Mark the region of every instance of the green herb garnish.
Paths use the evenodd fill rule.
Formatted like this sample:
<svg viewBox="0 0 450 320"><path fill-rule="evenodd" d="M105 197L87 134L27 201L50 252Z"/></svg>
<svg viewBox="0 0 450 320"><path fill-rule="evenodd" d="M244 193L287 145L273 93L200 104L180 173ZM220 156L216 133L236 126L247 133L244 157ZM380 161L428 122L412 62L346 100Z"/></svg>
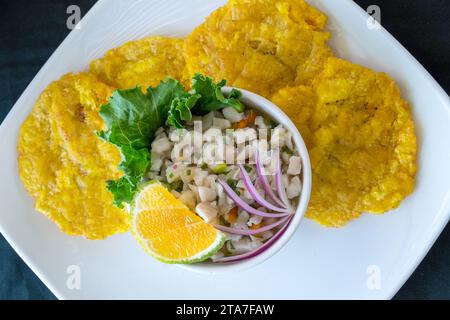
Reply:
<svg viewBox="0 0 450 320"><path fill-rule="evenodd" d="M182 192L183 190L183 184L179 181L176 185L175 190L179 192Z"/></svg>
<svg viewBox="0 0 450 320"><path fill-rule="evenodd" d="M230 224L221 214L219 217L219 223L222 225L226 226L230 226Z"/></svg>
<svg viewBox="0 0 450 320"><path fill-rule="evenodd" d="M225 173L228 171L228 166L225 164L224 163L216 165L214 169L213 168L213 172L216 174L220 174Z"/></svg>
<svg viewBox="0 0 450 320"><path fill-rule="evenodd" d="M237 181L233 179L227 179L227 184L235 191L236 191Z"/></svg>
<svg viewBox="0 0 450 320"><path fill-rule="evenodd" d="M201 169L205 170L208 169L208 166L205 162L203 165L202 163Z"/></svg>
<svg viewBox="0 0 450 320"><path fill-rule="evenodd" d="M294 152L286 146L283 146L281 150L283 152L287 153L289 155L294 155Z"/></svg>
<svg viewBox="0 0 450 320"><path fill-rule="evenodd" d="M226 84L226 80L223 80L216 84L214 83L212 79L201 74L197 74L193 77L192 86L192 92L200 96L199 100L194 109L194 113L203 114L213 111L222 109L225 107L232 107L239 112L243 112L245 108L243 104L239 100L242 94L241 92L235 89L232 90L226 98L221 90Z"/></svg>
<svg viewBox="0 0 450 320"><path fill-rule="evenodd" d="M265 121L266 125L270 128L275 128L277 125L277 123L273 120L269 118L267 119L265 119Z"/></svg>

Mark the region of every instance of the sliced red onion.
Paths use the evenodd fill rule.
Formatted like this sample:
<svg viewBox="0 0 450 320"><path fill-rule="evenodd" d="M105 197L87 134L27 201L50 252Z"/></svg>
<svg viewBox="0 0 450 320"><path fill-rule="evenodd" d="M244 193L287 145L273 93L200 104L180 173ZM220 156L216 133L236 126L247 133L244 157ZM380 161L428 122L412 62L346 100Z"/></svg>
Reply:
<svg viewBox="0 0 450 320"><path fill-rule="evenodd" d="M267 195L271 198L274 203L278 204L278 205L286 208L286 205L281 201L279 199L274 193L265 175L264 174L262 165L260 161L259 160L258 152L256 152L255 155L256 169L259 180L259 182Z"/></svg>
<svg viewBox="0 0 450 320"><path fill-rule="evenodd" d="M284 208L280 208L270 203L262 197L256 189L254 185L252 184L251 179L248 174L244 167L240 164L239 166L242 178L245 185L247 189L255 201L262 206L270 210L280 212L288 212L288 209Z"/></svg>
<svg viewBox="0 0 450 320"><path fill-rule="evenodd" d="M227 183L222 180L218 180L219 183L223 188L225 192L236 204L239 207L243 210L255 215L267 218L279 218L288 216L292 213L267 213L256 209L252 207L241 199L232 189Z"/></svg>
<svg viewBox="0 0 450 320"><path fill-rule="evenodd" d="M286 222L290 217L288 216L271 224L257 229L251 230L245 230L229 227L228 227L221 225L214 225L215 228L221 231L232 234L242 235L246 236L255 235L272 229Z"/></svg>
<svg viewBox="0 0 450 320"><path fill-rule="evenodd" d="M278 162L277 167L277 171L275 175L275 179L276 183L277 191L279 195L279 196L285 204L288 209L292 210L292 206L291 208L290 202L286 194L286 191L283 185L282 180L281 171L279 161Z"/></svg>
<svg viewBox="0 0 450 320"><path fill-rule="evenodd" d="M263 188L263 187L260 180L259 176L258 175L256 179L255 180L255 184L254 182L255 187Z"/></svg>
<svg viewBox="0 0 450 320"><path fill-rule="evenodd" d="M262 245L258 248L254 250L247 252L243 254L226 257L219 258L213 263L220 263L235 262L240 261L254 257L264 252L272 246L285 232L290 224L290 220L292 216L290 218L289 216L289 221L274 235Z"/></svg>

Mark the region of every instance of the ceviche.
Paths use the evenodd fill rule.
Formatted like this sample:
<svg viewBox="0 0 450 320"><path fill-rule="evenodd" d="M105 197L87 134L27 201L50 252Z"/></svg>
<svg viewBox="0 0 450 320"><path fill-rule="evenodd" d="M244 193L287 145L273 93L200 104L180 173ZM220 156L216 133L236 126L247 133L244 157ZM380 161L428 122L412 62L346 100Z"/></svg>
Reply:
<svg viewBox="0 0 450 320"><path fill-rule="evenodd" d="M249 108L240 113L230 106L218 111L212 111L202 117L197 116L187 123L183 129L166 126L159 128L152 144L151 167L146 179L155 179L164 183L175 196L206 221L227 234L227 239L223 247L211 259L221 261L223 257L244 254L259 248L276 234L287 222L296 208L302 187L301 178L301 160L292 139L292 134L281 125ZM266 170L266 166L272 164L280 166L273 171ZM265 163L261 159L266 152L273 152L275 157L264 155ZM195 143L197 135L201 140Z"/></svg>
<svg viewBox="0 0 450 320"><path fill-rule="evenodd" d="M241 91L234 89L228 94L222 92L225 81L216 84L211 79L198 74L193 79L192 90L186 91L176 80L168 79L155 88L149 88L145 95L140 88L114 92L108 104L102 107L101 114L110 129L98 133L101 138L120 147L123 159L120 167L126 174L119 179L108 182L108 188L113 194L117 206L127 206L135 217L135 231L141 243L151 254L164 261L178 263L197 262L209 259L215 262L234 261L251 257L265 250L282 234L296 210L302 189L302 160L295 145L292 133L280 124L240 100ZM187 257L180 259L178 251L188 250ZM195 225L203 225L203 230L193 230ZM209 240L195 238L204 233ZM169 237L164 242L160 237ZM198 245L196 251L190 247Z"/></svg>

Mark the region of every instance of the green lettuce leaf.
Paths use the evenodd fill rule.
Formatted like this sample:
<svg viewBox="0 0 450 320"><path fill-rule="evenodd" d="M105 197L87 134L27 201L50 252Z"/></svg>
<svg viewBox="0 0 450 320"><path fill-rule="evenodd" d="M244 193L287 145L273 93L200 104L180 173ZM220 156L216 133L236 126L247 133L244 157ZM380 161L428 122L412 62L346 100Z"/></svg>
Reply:
<svg viewBox="0 0 450 320"><path fill-rule="evenodd" d="M192 86L192 92L200 96L194 109L193 108L193 113L204 114L213 111L222 109L226 107L232 107L239 112L242 112L246 109L239 99L242 95L239 90L233 89L226 98L221 90L226 84L226 80L223 80L216 84L214 83L212 79L201 74L197 74L193 77Z"/></svg>
<svg viewBox="0 0 450 320"><path fill-rule="evenodd" d="M233 89L227 97L222 94L221 89L226 83L225 79L215 85L213 80L200 74L196 74L193 79L192 91L188 93L178 81L168 78L155 87L149 87L145 93L138 87L125 90L115 90L107 103L100 108L100 114L107 126L107 130L98 132L98 136L106 141L115 145L119 148L123 159L119 167L125 174L119 179L107 182L107 187L114 197L114 204L122 208L124 203L132 203L140 184L150 166L151 158L151 146L156 130L165 124L177 128L183 128L185 122L192 120L192 114L202 115L208 112L221 109L230 106L240 112L244 111L244 106L239 100L241 92Z"/></svg>
<svg viewBox="0 0 450 320"><path fill-rule="evenodd" d="M156 88L149 87L144 94L139 87L126 90L115 90L108 103L101 107L100 113L109 130L98 132L99 137L117 146L122 154L122 161L119 168L124 172L124 176L116 181L108 181L107 187L114 197L114 203L121 208L124 202L131 203L138 188L138 185L143 178L150 164L150 147L157 129L165 124L171 106L173 101L189 95L178 81L168 78L160 83Z"/></svg>
<svg viewBox="0 0 450 320"><path fill-rule="evenodd" d="M179 129L184 127L184 122L192 120L192 116L191 109L195 106L197 102L200 98L200 96L196 94L187 94L186 96L179 98L173 100L169 111L166 123L167 125L172 126Z"/></svg>

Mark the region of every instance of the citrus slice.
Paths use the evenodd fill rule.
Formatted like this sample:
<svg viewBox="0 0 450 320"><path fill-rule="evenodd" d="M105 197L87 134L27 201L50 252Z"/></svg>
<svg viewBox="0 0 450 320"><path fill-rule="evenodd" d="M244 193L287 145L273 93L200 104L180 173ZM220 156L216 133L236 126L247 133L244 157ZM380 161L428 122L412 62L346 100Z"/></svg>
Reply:
<svg viewBox="0 0 450 320"><path fill-rule="evenodd" d="M173 195L160 183L155 182L145 185L136 198L132 209L133 217L132 228L133 234L144 250L157 259L163 262L168 263L189 264L204 261L210 257L222 247L226 236L209 224L205 222Z"/></svg>

